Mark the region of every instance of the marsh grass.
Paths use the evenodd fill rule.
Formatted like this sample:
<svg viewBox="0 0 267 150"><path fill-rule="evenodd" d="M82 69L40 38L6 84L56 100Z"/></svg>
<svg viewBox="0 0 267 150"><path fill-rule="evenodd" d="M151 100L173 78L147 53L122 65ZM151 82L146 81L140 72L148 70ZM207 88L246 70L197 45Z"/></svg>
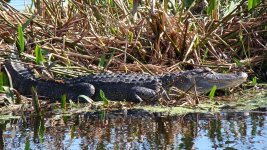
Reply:
<svg viewBox="0 0 267 150"><path fill-rule="evenodd" d="M9 73L6 69L5 72L0 72L0 91L2 94L3 92L5 96L3 96L4 99L8 101L9 104L20 104L21 102L21 98L19 94L13 87L13 85L10 74Z"/></svg>
<svg viewBox="0 0 267 150"><path fill-rule="evenodd" d="M36 43L49 53L43 57L50 57L52 61L58 60L60 65L67 66L76 66L96 71L103 70L119 70L119 66L124 65L127 71L136 71L126 67L130 64L136 64L136 70L151 73L158 73L151 69L144 69L137 66L139 65L152 64L154 67L163 66L167 68L179 63L172 71L183 69L187 65L200 66L212 66L213 62L227 64L230 68L234 63L233 58L240 60L252 60L248 62L254 66L255 62L254 58L264 52L257 50L264 48L264 37L266 22L265 4L254 2L249 7L249 9L245 9L248 4L246 0L240 0L234 4L229 2L225 3L214 0L200 8L203 13L194 13L198 7L198 1L191 3L181 5L177 2L170 7L165 3L162 5L156 1L153 16L149 10L151 6L146 1L138 5L136 13L132 16L131 12L135 2L133 3L112 1L77 1L71 0L65 5L60 1L45 0L39 7L43 7L35 13L31 14L27 13L19 13L6 4L2 9L10 8L9 12L1 10L0 17L3 21L2 28L14 30L17 25L21 24L25 25L24 31L27 41L31 41L27 46L29 54ZM110 55L109 59L104 57ZM9 32L10 36L14 33Z"/></svg>
<svg viewBox="0 0 267 150"><path fill-rule="evenodd" d="M29 137L27 137L25 143L25 145L24 150L30 150L31 149L30 146L30 141Z"/></svg>
<svg viewBox="0 0 267 150"><path fill-rule="evenodd" d="M42 64L44 60L41 49L39 45L36 45L35 50L35 56L36 60L35 61L37 65L38 65Z"/></svg>
<svg viewBox="0 0 267 150"><path fill-rule="evenodd" d="M46 132L45 122L43 118L41 117L39 117L39 120L40 124L39 122L38 132L38 136L40 140L41 143L44 143L45 139L45 130Z"/></svg>
<svg viewBox="0 0 267 150"><path fill-rule="evenodd" d="M252 85L255 86L257 85L257 77L254 76L252 79Z"/></svg>
<svg viewBox="0 0 267 150"><path fill-rule="evenodd" d="M31 88L32 96L32 106L33 104L35 114L39 116L41 115L41 109L39 100L38 95L38 94L35 87L33 87Z"/></svg>
<svg viewBox="0 0 267 150"><path fill-rule="evenodd" d="M20 53L23 53L24 52L25 42L24 44L25 38L24 40L24 35L22 27L22 26L19 22L18 27L18 40Z"/></svg>
<svg viewBox="0 0 267 150"><path fill-rule="evenodd" d="M4 72L0 72L0 92L4 92L4 90L3 86L7 86L8 84L8 79L5 73Z"/></svg>
<svg viewBox="0 0 267 150"><path fill-rule="evenodd" d="M105 93L101 90L100 91L100 97L103 102L103 106L106 107L108 107L110 103L110 101L105 97Z"/></svg>
<svg viewBox="0 0 267 150"><path fill-rule="evenodd" d="M145 72L151 74L157 74L178 71L189 68L196 67L209 67L218 71L229 70L245 70L253 73L252 68L256 67L260 67L265 58L265 46L267 19L266 4L256 0L236 0L224 1L210 0L207 4L202 3L198 0L192 1L176 1L160 3L156 1L155 5L151 6L148 0L140 3L136 1L115 1L69 0L67 4L59 0L45 0L34 3L34 6L39 9L30 8L27 12L19 12L4 2L1 2L0 13L0 32L2 39L6 42L11 44L15 42L18 32L18 39L21 50L23 44L20 38L24 37L28 42L26 46L25 52L33 56L34 48L40 47L45 53L41 56L42 52L34 50L37 64L43 59L48 60L44 65L57 76L64 77L74 77L81 74L86 74L94 72L112 71L129 72Z"/></svg>
<svg viewBox="0 0 267 150"><path fill-rule="evenodd" d="M67 98L66 94L63 94L61 97L61 108L64 110L68 109L67 108Z"/></svg>
<svg viewBox="0 0 267 150"><path fill-rule="evenodd" d="M217 87L215 86L213 86L210 91L209 96L211 102L214 102L214 98Z"/></svg>

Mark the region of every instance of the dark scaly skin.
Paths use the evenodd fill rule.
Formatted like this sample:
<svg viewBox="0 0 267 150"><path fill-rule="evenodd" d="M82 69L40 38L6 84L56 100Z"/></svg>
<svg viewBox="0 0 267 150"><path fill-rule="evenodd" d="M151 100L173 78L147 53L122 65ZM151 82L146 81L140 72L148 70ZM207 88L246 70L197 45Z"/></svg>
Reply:
<svg viewBox="0 0 267 150"><path fill-rule="evenodd" d="M14 88L24 95L31 95L30 90L32 86L36 87L38 95L47 97L47 98L59 100L63 94L67 94L67 99L77 100L79 95L85 95L92 98L94 100L101 100L99 93L101 89L109 100L117 101L124 100L133 102L152 101L157 100L165 94L164 90L168 90L172 87L175 87L183 91L192 91L196 90L197 93L207 93L215 84L219 90L220 89L232 87L236 86L244 82L247 78L247 74L242 72L235 74L224 74L216 73L208 69L196 69L182 72L166 74L162 76L156 76L144 74L128 74L122 73L118 74L108 73L110 74L103 73L68 79L64 80L64 82L60 83L50 80L39 79L35 78L29 69L19 62L14 60L4 63L12 78Z"/></svg>
<svg viewBox="0 0 267 150"><path fill-rule="evenodd" d="M18 90L21 94L26 95L26 96L31 95L31 87L35 87L38 94L38 95L43 96L49 98L53 100L60 100L61 96L66 93L67 98L70 99L77 99L78 97L80 95L86 95L90 97L93 95L94 91L94 87L90 84L84 83L80 83L68 84L67 82L63 83L50 80L39 79L35 78L32 71L20 63L22 62L15 62L12 60L13 62L9 61L6 62L5 65L12 79L12 83L14 88ZM79 95L77 95L76 93L80 94Z"/></svg>
<svg viewBox="0 0 267 150"><path fill-rule="evenodd" d="M89 83L93 85L95 89L95 93L92 97L92 99L96 100L100 100L101 99L99 95L100 89L102 90L107 98L114 101L125 100L135 102L140 102L144 100L154 100L160 97L160 93L162 85L161 81L155 76L148 75L142 74L128 74L122 73L118 74L108 73L99 73L101 74L90 75L88 76L75 78L64 81L71 84L74 83Z"/></svg>
<svg viewBox="0 0 267 150"><path fill-rule="evenodd" d="M105 96L110 100L116 101L125 100L133 102L140 102L144 100L154 100L160 97L161 80L155 76L148 75L142 74L98 74L64 80L63 84L52 80L37 79L29 69L19 62L13 61L7 61L5 65L11 76L14 88L18 90L21 94L26 95L31 95L31 90L30 90L32 86L36 87L38 95L58 100L63 94L67 94L67 99L77 100L79 95L85 95L97 101L101 100L99 93L100 89L104 92Z"/></svg>

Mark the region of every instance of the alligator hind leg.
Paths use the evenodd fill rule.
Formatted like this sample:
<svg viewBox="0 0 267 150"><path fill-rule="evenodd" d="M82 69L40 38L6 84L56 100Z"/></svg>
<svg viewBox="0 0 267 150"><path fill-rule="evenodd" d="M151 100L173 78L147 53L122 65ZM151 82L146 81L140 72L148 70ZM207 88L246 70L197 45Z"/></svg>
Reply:
<svg viewBox="0 0 267 150"><path fill-rule="evenodd" d="M144 87L134 87L130 90L134 93L132 93L133 95L132 101L135 102L149 101L154 100L157 98L157 94L155 90Z"/></svg>

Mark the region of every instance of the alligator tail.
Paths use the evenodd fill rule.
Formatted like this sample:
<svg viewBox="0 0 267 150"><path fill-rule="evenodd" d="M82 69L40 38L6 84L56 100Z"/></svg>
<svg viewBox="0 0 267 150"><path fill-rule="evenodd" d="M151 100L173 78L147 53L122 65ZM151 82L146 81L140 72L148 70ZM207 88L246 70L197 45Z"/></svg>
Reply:
<svg viewBox="0 0 267 150"><path fill-rule="evenodd" d="M32 95L31 90L32 87L35 87L38 95L47 98L49 98L49 100L60 100L61 96L66 93L67 99L77 100L79 95L86 95L90 97L94 94L94 88L92 85L84 83L77 83L77 84L61 82L57 82L53 80L49 80L41 79L36 78L31 70L27 67L18 59L10 59L5 62L5 66L7 70L11 77L12 81L11 80L13 87L14 88L20 92L18 93L28 96Z"/></svg>

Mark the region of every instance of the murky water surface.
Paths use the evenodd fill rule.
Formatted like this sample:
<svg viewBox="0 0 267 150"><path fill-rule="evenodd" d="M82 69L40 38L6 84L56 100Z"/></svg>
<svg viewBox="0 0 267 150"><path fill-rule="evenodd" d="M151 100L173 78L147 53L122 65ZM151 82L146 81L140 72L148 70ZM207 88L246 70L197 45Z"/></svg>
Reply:
<svg viewBox="0 0 267 150"><path fill-rule="evenodd" d="M204 149L202 150L213 149L267 149L267 112L261 112L255 113L249 112L241 113L224 113L212 115L194 114L172 117L157 117L157 115L149 115L144 113L128 115L106 113L104 118L99 114L85 114L68 117L60 116L55 116L47 118L25 117L18 119L14 119L10 121L1 121L1 135L0 143L1 149L24 149L27 142L31 149Z"/></svg>

